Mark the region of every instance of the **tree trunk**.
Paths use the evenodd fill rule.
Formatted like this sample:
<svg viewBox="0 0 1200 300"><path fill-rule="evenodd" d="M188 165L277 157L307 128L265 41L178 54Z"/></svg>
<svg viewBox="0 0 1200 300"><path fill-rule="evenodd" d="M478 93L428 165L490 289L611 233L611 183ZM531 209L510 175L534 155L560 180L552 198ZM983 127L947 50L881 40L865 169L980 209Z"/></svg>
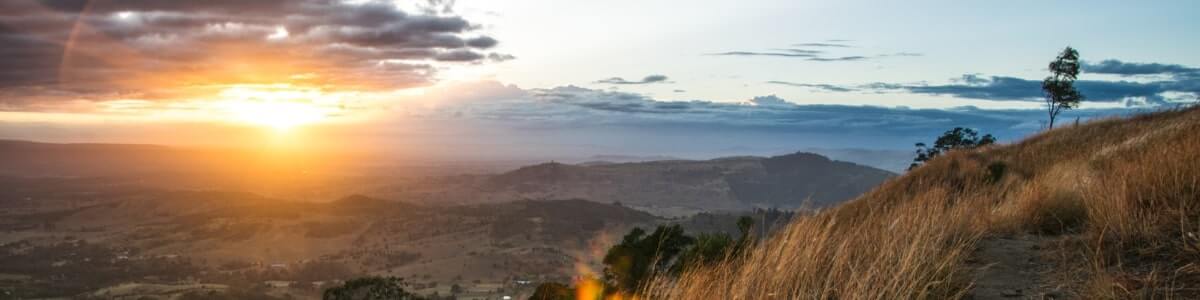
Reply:
<svg viewBox="0 0 1200 300"><path fill-rule="evenodd" d="M1049 122L1047 130L1052 129L1053 129L1055 119L1057 112L1055 108L1055 102L1052 101L1048 101L1048 106Z"/></svg>

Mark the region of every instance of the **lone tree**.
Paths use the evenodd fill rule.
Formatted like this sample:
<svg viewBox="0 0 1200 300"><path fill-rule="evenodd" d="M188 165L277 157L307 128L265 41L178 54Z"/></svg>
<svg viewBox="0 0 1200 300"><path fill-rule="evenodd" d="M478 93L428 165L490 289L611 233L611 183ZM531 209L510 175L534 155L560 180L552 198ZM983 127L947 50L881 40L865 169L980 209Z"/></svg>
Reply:
<svg viewBox="0 0 1200 300"><path fill-rule="evenodd" d="M1084 98L1075 87L1074 84L1079 73L1079 55L1077 51L1070 47L1066 47L1057 57L1054 61L1050 62L1048 68L1051 73L1042 83L1042 90L1044 91L1049 117L1049 121L1048 128L1053 128L1057 115L1063 111L1076 107Z"/></svg>
<svg viewBox="0 0 1200 300"><path fill-rule="evenodd" d="M908 169L911 170L941 154L952 150L963 149L970 149L991 144L997 140L990 134L985 134L981 137L975 129L961 127L957 127L953 129L945 132L937 139L932 147L928 147L925 143L916 143L916 156Z"/></svg>

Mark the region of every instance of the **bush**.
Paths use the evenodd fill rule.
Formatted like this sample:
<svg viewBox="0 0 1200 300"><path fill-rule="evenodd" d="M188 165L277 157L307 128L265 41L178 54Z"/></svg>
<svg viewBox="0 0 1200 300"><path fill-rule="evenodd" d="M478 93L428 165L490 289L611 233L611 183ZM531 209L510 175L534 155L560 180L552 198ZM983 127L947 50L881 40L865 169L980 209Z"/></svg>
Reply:
<svg viewBox="0 0 1200 300"><path fill-rule="evenodd" d="M998 183L1004 176L1007 169L1007 164L1002 161L993 161L987 165L985 180L989 183Z"/></svg>
<svg viewBox="0 0 1200 300"><path fill-rule="evenodd" d="M1082 199L1076 194L1065 191L1059 191L1052 194L1047 198L1034 202L1035 206L1028 224L1034 233L1054 235L1069 233L1076 233L1082 230L1088 219L1087 207L1083 203Z"/></svg>

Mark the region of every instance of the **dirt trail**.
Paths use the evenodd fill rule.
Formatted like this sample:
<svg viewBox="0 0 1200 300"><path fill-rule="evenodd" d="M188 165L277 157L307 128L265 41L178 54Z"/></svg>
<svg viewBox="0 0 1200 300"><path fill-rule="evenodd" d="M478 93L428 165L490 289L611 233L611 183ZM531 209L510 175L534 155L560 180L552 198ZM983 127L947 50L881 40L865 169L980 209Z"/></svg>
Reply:
<svg viewBox="0 0 1200 300"><path fill-rule="evenodd" d="M969 264L976 269L975 287L969 299L1064 299L1062 292L1047 284L1043 276L1050 271L1051 266L1041 260L1039 252L1047 246L1052 238L1046 237L1026 235L1008 238L990 238L981 241Z"/></svg>

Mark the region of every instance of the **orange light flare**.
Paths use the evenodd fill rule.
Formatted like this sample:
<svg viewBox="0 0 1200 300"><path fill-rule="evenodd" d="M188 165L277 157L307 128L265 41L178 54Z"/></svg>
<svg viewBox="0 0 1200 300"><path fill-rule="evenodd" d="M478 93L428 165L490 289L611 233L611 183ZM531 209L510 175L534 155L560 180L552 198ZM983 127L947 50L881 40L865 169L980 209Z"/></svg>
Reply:
<svg viewBox="0 0 1200 300"><path fill-rule="evenodd" d="M618 293L615 293L605 296L604 284L599 279L601 274L592 267L602 261L607 251L615 242L612 236L605 231L601 230L596 233L587 243L584 248L577 251L572 255L575 259L574 266L575 278L574 282L577 300L611 300L634 299Z"/></svg>
<svg viewBox="0 0 1200 300"><path fill-rule="evenodd" d="M598 280L589 276L581 278L575 283L576 289L576 300L601 300L603 295L603 286Z"/></svg>
<svg viewBox="0 0 1200 300"><path fill-rule="evenodd" d="M638 300L638 297L630 295L626 295L618 292L613 292L605 296L604 284L596 277L588 276L584 276L575 281L576 300Z"/></svg>

